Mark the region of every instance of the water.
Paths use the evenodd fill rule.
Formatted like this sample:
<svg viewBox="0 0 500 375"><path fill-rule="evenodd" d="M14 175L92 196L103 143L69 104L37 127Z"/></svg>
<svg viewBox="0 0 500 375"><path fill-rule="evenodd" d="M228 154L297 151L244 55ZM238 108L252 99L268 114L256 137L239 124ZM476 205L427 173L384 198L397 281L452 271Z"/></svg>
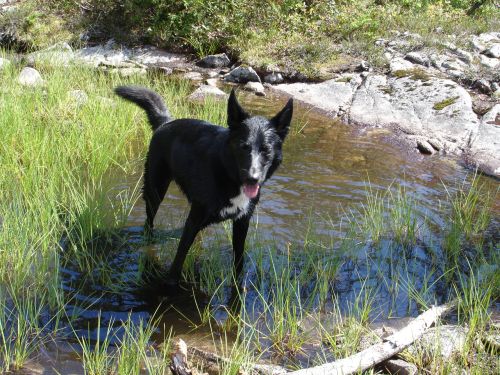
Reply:
<svg viewBox="0 0 500 375"><path fill-rule="evenodd" d="M349 126L296 106L293 129L284 147L284 161L277 173L262 189L261 202L256 212L247 243L269 244L282 249L291 244L297 247L312 238L319 243L336 245L345 234L348 227L346 217L358 217L369 191L385 193L390 185L394 189L401 187L415 200L420 222L424 222L427 235L439 242L435 229L444 226L447 213L447 190L452 193L471 172L464 169L454 159L437 156L424 156L398 143L387 130L375 128L359 128ZM143 244L141 230L145 217L144 205L141 199L133 209L123 233L127 241L110 245L116 249L109 261L109 277L114 288L101 288L94 282L81 283L81 275L70 266L62 270L66 289L69 293L82 287L75 300L85 305L91 303L73 325L84 336L97 337L99 318L102 331L110 324L119 327L119 322L131 316L134 321L162 314L161 326L165 328L154 335L159 342L170 328L190 344L209 349L213 347L213 338L207 328L192 329L199 323L199 315L190 292L181 293L176 297L165 297L161 289L132 287L144 254L156 255L165 251L166 244L174 245L187 213L187 203L177 188L172 184L155 220L162 239L151 245ZM393 275L404 275L403 280L413 279L417 289L435 282L433 294L443 286L438 282L439 272L432 276L428 244L419 242L409 251L392 246L391 241L383 240L375 248L363 247L344 261L339 269L335 289L343 308L348 309L355 296L363 287L363 279L374 285L382 284L380 274L392 281ZM377 291L375 302L380 306L379 317L390 315L402 317L416 314L417 306L408 302L408 291L390 294L391 285L384 285ZM273 115L285 102L278 98L244 95L243 105L255 114ZM207 229L201 238L202 247L219 246L229 254L229 240L225 229L221 224ZM499 182L481 175L480 180L491 193L495 194ZM500 202L494 201L492 233L499 228ZM121 182L121 186L135 184L140 174ZM71 312L78 304L72 302L67 309ZM202 304L208 302L205 295L198 298ZM398 263L403 257L405 262Z"/></svg>

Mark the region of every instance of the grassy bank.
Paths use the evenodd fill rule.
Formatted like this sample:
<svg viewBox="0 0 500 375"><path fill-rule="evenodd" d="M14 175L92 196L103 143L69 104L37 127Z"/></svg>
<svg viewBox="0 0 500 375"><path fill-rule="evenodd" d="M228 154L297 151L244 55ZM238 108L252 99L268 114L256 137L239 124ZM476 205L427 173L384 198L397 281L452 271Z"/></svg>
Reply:
<svg viewBox="0 0 500 375"><path fill-rule="evenodd" d="M22 48L40 48L61 40L70 40L78 45L81 34L99 40L113 38L129 44L148 43L167 48L193 52L198 56L225 51L233 57L260 69L278 69L292 74L297 73L297 78L322 79L349 65L354 58L363 58L378 66L384 64L383 49L374 45L376 39L393 37L395 31L417 33L423 37L417 43L434 46L448 34L456 34L458 43L464 35L498 29L498 10L493 1L462 0L450 1L433 0L411 1L402 0L312 1L291 0L283 1L262 0L249 2L243 0L223 1L187 0L180 2L161 0L133 1L104 1L92 0L84 2L24 0L19 11L0 17L0 28L10 29ZM441 33L434 32L437 27L442 29ZM409 50L416 46L408 45Z"/></svg>
<svg viewBox="0 0 500 375"><path fill-rule="evenodd" d="M138 177L150 133L144 116L137 107L116 100L112 93L113 86L128 83L144 84L162 93L175 117L197 117L221 124L225 123L225 103L189 104L185 99L191 90L188 82L151 76L126 78L82 67L56 68L38 66L46 83L39 88L25 88L16 82L21 67L14 64L3 70L0 97L0 257L0 371L19 369L52 339L76 341L80 347L78 352L87 374L138 374L144 366L150 374L166 374L170 337L166 326L165 343L160 350L153 348L151 337L159 321L112 320L99 326L99 345L87 335L71 330L72 322L84 314L92 301L73 301L78 292L64 292L62 270L70 266L86 278L96 293L118 293L124 285L112 285L111 262L121 251L119 244L128 240L121 231L139 194L138 183L122 184L132 176ZM452 361L436 357L429 361L424 352L404 355L430 373L452 373L455 368L467 368L473 373L496 373L499 368L491 348L477 340L496 330L491 324L491 307L497 302L500 288L498 273L498 246L488 234L492 204L498 196L483 189L476 178L452 188L442 205L449 218L434 230L438 239L422 242L429 224L421 220L416 202L405 191L392 187L385 193L375 193L367 184L368 198L364 205L346 214L343 220L345 236L341 240L314 236L314 221L305 222L306 241L285 247L253 237L248 246L246 292L240 296L243 308L239 315L233 315L223 309L232 280L230 272L231 254L222 250L230 241L222 234L206 244L198 243L191 251L184 270L185 282L205 292L212 304L198 303L201 323L208 326L219 353L232 358L231 364L221 364L220 373L234 374L258 359L269 359L295 367L322 363L356 353L370 336L375 341L370 325L374 318L414 314L437 302L458 299L458 323L468 328L467 344ZM156 258L169 260L177 244L175 240L161 245ZM344 294L337 292L346 272L360 276L352 281ZM412 269L420 251L426 253L426 268ZM73 90L83 90L89 98L80 102ZM120 327L121 336L115 337L110 327ZM69 304L80 306L68 312ZM227 319L217 318L221 310ZM380 269L389 266L390 273Z"/></svg>

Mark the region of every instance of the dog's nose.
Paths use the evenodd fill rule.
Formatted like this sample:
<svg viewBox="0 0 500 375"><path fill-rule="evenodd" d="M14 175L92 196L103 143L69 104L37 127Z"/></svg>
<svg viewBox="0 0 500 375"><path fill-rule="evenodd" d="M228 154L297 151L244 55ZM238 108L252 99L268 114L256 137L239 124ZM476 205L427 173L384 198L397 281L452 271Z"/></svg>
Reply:
<svg viewBox="0 0 500 375"><path fill-rule="evenodd" d="M249 177L246 179L246 183L249 185L254 185L258 183L258 179L257 178Z"/></svg>

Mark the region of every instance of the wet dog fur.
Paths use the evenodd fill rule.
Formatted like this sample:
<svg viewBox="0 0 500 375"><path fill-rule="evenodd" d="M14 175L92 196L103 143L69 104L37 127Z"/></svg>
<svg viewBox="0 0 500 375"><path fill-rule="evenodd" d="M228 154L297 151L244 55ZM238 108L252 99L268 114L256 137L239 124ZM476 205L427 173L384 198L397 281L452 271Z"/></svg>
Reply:
<svg viewBox="0 0 500 375"><path fill-rule="evenodd" d="M261 187L274 173L282 161L282 145L288 133L293 111L293 103L291 98L280 112L270 119L259 116L250 116L240 105L233 90L228 98L227 121L227 129L198 119L173 119L160 95L146 88L135 86L120 86L115 89L116 94L136 104L145 110L153 131L145 164L143 195L146 205L145 233L151 233L155 216L171 181L175 181L187 198L191 205L174 260L170 268L167 284L175 285L179 282L183 264L189 249L199 231L211 224L231 219L233 223L232 238L235 274L238 281L243 268L243 253L250 219L259 200Z"/></svg>

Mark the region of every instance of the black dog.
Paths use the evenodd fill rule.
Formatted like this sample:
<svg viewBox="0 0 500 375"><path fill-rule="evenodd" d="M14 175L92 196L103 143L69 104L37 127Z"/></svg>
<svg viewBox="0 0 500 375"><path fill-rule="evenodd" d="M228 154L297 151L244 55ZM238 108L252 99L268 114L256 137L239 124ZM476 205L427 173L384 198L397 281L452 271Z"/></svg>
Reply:
<svg viewBox="0 0 500 375"><path fill-rule="evenodd" d="M175 181L191 203L191 207L175 257L169 272L168 284L177 284L179 280L186 255L198 232L207 226L228 219L233 221L233 243L235 273L238 280L243 267L243 252L250 219L259 200L261 186L275 172L282 160L282 145L288 132L293 112L293 103L291 98L286 105L276 116L269 120L259 116L251 116L244 111L237 101L234 89L231 93L228 102L228 129L204 121L193 119L183 119L173 120L168 111L163 100L157 93L145 88L130 86L124 86L114 89L118 95L136 104L145 110L154 132L150 144L145 165L143 196L146 203L147 218L144 231L151 232L155 215L171 181Z"/></svg>

